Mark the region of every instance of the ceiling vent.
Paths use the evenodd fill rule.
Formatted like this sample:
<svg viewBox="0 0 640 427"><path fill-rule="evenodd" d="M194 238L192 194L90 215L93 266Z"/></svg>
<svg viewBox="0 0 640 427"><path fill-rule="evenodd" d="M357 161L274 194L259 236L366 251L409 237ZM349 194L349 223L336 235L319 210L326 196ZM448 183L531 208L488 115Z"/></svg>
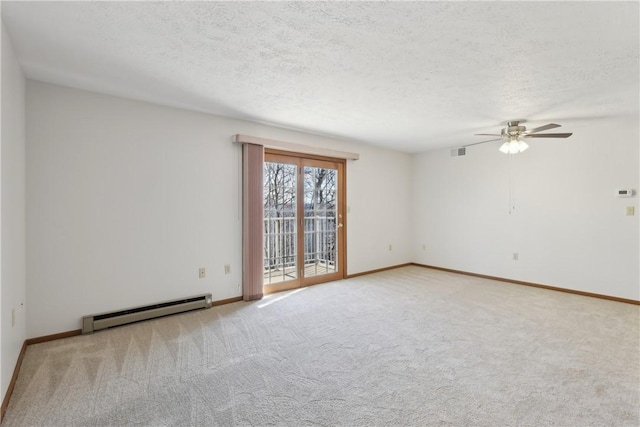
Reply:
<svg viewBox="0 0 640 427"><path fill-rule="evenodd" d="M451 149L450 153L451 157L464 156L466 155L466 148L464 147L459 147L461 148L457 148Z"/></svg>

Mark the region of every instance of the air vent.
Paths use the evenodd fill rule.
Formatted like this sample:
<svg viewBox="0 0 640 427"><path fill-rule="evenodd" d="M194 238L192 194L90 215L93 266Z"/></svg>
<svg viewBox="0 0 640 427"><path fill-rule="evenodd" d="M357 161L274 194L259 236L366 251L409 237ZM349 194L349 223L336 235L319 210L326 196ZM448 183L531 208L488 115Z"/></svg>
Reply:
<svg viewBox="0 0 640 427"><path fill-rule="evenodd" d="M465 147L461 147L459 148L451 149L451 157L464 156L466 155L466 149Z"/></svg>

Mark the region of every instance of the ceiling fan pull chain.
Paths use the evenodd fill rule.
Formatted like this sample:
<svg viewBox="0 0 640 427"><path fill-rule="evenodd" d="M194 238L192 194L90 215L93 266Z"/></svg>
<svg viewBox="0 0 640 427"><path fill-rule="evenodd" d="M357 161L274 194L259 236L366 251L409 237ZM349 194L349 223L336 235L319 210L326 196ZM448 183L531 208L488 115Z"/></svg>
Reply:
<svg viewBox="0 0 640 427"><path fill-rule="evenodd" d="M515 181L513 177L513 172L514 168L513 164L514 160L514 154L509 154L508 166L509 180L509 213L510 215L514 213L516 208L515 195Z"/></svg>
<svg viewBox="0 0 640 427"><path fill-rule="evenodd" d="M512 184L513 186L512 177L512 161L513 155L509 155L508 164L509 185L508 210L509 215L513 214L512 213Z"/></svg>
<svg viewBox="0 0 640 427"><path fill-rule="evenodd" d="M516 193L515 186L516 184L514 179L512 178L513 185L512 186L512 211L515 211L516 207L515 195ZM514 158L513 154L511 157L512 167L511 166L512 174L513 174L514 167L513 166Z"/></svg>

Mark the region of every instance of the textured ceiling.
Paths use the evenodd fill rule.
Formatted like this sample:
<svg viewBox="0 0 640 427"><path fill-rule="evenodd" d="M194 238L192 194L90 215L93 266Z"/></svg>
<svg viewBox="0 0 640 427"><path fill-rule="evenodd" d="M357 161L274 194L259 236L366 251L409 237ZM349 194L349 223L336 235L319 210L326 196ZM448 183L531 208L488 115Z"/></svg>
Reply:
<svg viewBox="0 0 640 427"><path fill-rule="evenodd" d="M567 126L571 121L617 116L639 116L639 2L161 2L2 2L2 15L23 69L29 78L89 90L350 139L411 152L471 143L481 140L473 133L499 131L502 121L525 118L530 126L554 121Z"/></svg>

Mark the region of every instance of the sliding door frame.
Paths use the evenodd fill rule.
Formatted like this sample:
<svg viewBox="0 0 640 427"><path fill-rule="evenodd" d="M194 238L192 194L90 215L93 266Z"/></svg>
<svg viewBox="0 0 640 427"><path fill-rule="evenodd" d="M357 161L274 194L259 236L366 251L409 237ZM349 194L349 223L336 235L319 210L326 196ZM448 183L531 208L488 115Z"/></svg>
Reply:
<svg viewBox="0 0 640 427"><path fill-rule="evenodd" d="M264 148L264 162L277 162L297 165L297 204L301 203L304 205L304 187L300 181L305 166L316 167L321 166L320 162L329 162L333 164L338 172L338 181L337 185L338 197L337 204L338 208L337 212L338 216L337 222L343 224L337 228L338 253L337 260L340 271L331 274L312 276L307 278L300 274L300 269L304 270L304 256L299 256L304 253L304 210L297 209L297 264L297 278L293 280L264 286L265 294L322 283L345 278L347 273L347 237L346 192L347 186L346 159L328 157Z"/></svg>

